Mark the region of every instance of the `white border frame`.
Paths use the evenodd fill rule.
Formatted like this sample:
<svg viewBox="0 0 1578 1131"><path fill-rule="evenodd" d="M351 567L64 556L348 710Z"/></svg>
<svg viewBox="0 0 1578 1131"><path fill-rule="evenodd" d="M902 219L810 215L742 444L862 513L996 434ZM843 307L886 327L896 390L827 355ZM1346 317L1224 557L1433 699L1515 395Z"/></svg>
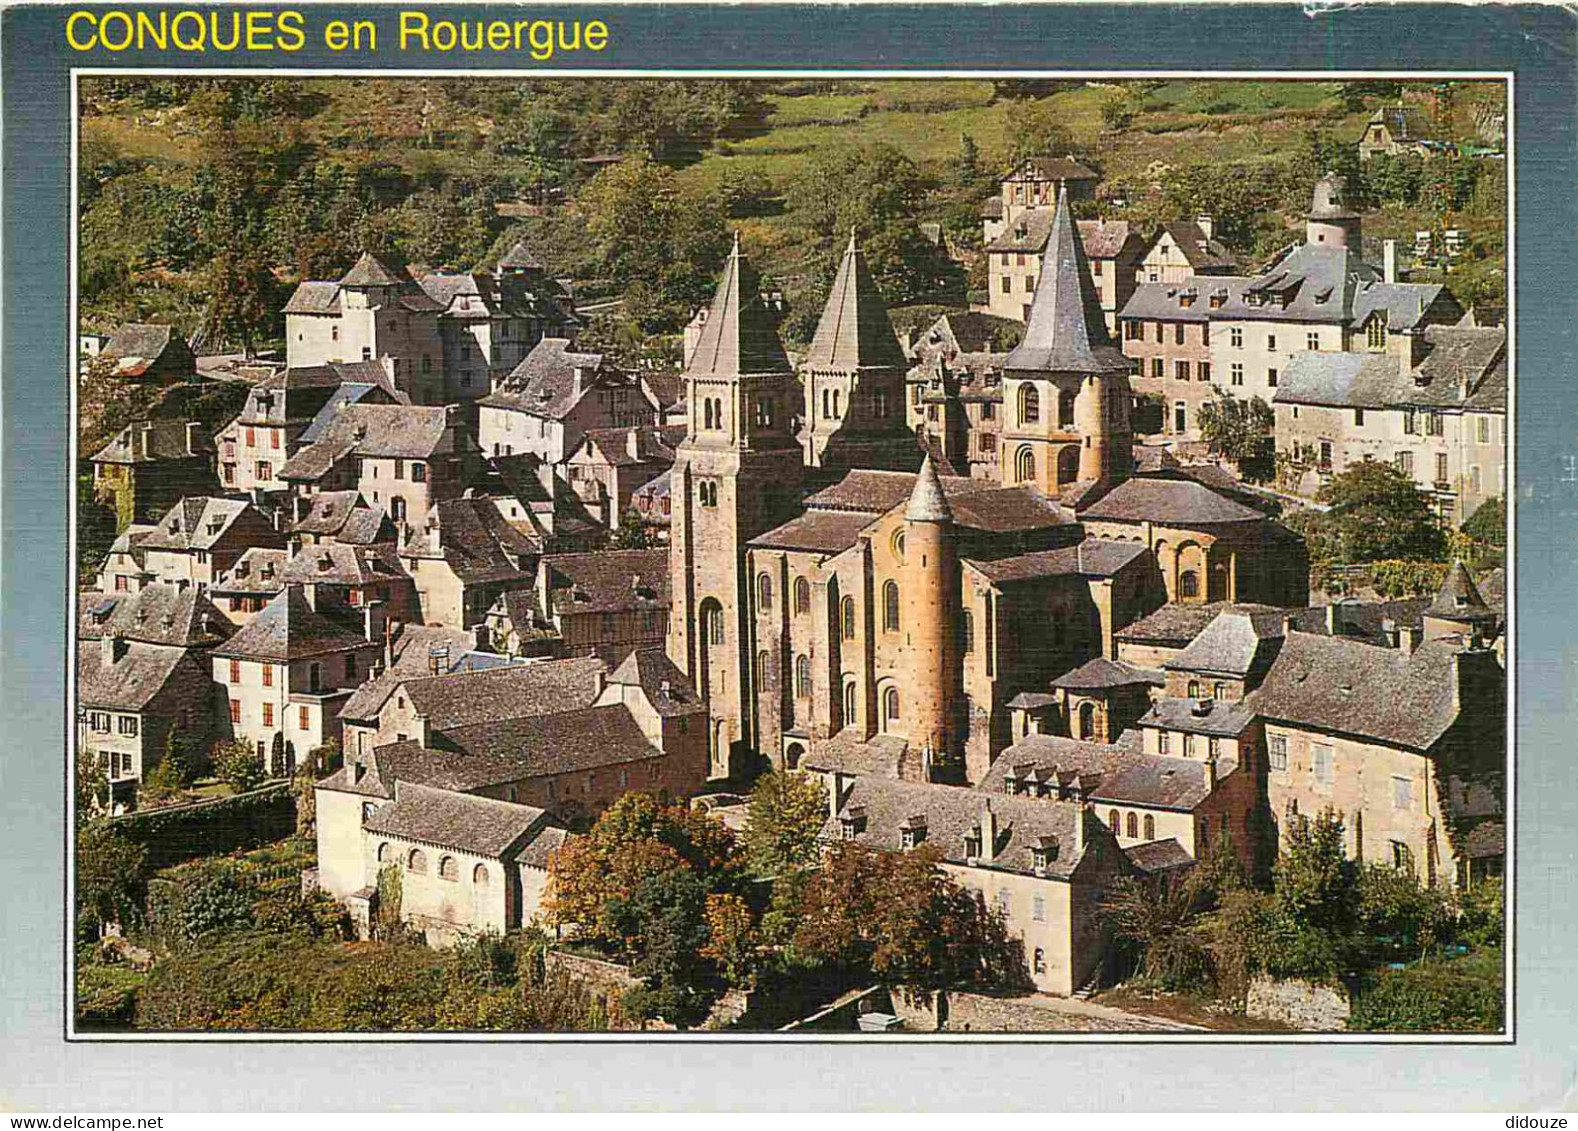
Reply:
<svg viewBox="0 0 1578 1131"><path fill-rule="evenodd" d="M67 74L70 85L69 292L69 449L66 701L64 954L64 1039L69 1043L399 1043L511 1043L764 1044L933 1044L956 1045L1018 1044L1323 1045L1516 1044L1515 954L1516 950L1516 545L1517 449L1515 72L1511 71L1389 70L905 70L888 68L788 69L695 68L483 69L380 68L341 70L326 68L256 68L72 67ZM333 79L421 78L503 80L527 78L566 80L674 78L704 80L803 78L894 80L1038 79L1332 81L1374 78L1405 82L1440 80L1502 81L1506 89L1506 239L1508 402L1503 496L1507 513L1505 623L1507 680L1504 898L1506 931L1504 987L1505 1034L1274 1033L978 1033L965 1034L601 1033L494 1033L472 1032L348 1033L335 1031L78 1033L75 1023L75 772L77 753L76 685L77 619L77 508L79 346L78 305L80 78L112 75L148 77L312 78Z"/></svg>

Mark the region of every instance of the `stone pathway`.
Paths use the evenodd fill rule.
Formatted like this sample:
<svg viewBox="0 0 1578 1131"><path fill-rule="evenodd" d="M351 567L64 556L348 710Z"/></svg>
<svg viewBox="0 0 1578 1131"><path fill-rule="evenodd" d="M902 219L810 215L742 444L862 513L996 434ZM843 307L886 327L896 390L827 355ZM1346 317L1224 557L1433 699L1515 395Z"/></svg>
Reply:
<svg viewBox="0 0 1578 1131"><path fill-rule="evenodd" d="M1036 994L1010 998L1003 998L972 994L951 994L949 1001L949 1018L943 1029L948 1032L1205 1032L1202 1027L1158 1017L1146 1016L1083 1000Z"/></svg>

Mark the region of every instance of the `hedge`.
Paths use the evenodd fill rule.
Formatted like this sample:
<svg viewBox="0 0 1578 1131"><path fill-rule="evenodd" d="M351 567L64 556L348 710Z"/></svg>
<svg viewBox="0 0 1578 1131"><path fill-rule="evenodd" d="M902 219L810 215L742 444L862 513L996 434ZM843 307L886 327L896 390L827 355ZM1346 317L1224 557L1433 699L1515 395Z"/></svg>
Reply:
<svg viewBox="0 0 1578 1131"><path fill-rule="evenodd" d="M241 849L250 849L291 836L295 830L295 801L290 782L276 782L245 793L187 804L155 808L109 818L109 824L122 836L146 847L148 868L159 869L197 857L227 853Z"/></svg>

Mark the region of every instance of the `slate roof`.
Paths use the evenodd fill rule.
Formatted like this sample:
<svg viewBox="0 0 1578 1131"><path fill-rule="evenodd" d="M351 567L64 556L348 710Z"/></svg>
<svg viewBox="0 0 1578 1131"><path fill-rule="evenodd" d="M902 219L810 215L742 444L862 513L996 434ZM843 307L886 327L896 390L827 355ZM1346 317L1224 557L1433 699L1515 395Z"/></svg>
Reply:
<svg viewBox="0 0 1578 1131"><path fill-rule="evenodd" d="M208 550L216 544L250 505L246 500L199 496L182 499L161 517L141 543L141 549L183 550Z"/></svg>
<svg viewBox="0 0 1578 1131"><path fill-rule="evenodd" d="M1180 654L1164 662L1165 669L1247 678L1263 672L1273 661L1284 634L1281 619L1274 617L1257 617L1235 612L1223 612L1213 619Z"/></svg>
<svg viewBox="0 0 1578 1131"><path fill-rule="evenodd" d="M1230 268L1235 264L1232 255L1220 241L1206 235L1198 223L1192 220L1179 220L1163 224L1162 228L1173 240L1193 270L1207 273Z"/></svg>
<svg viewBox="0 0 1578 1131"><path fill-rule="evenodd" d="M879 734L865 740L858 738L853 731L842 731L815 745L802 761L803 768L821 772L837 772L859 776L878 776L900 781L908 751L908 741L899 736Z"/></svg>
<svg viewBox="0 0 1578 1131"><path fill-rule="evenodd" d="M1458 558L1448 571L1436 596L1424 615L1437 619L1467 623L1496 619L1496 614L1485 602L1462 560Z"/></svg>
<svg viewBox="0 0 1578 1131"><path fill-rule="evenodd" d="M441 310L441 306L416 283L404 265L389 257L364 252L346 273L337 281L312 280L300 282L284 308L284 314L337 315L343 311L339 293L346 288L388 287L397 289L394 303L410 311L429 313Z"/></svg>
<svg viewBox="0 0 1578 1131"><path fill-rule="evenodd" d="M994 582L1008 583L1054 576L1106 577L1115 575L1136 560L1147 556L1148 550L1141 544L1088 538L1075 545L1049 550L1036 551L992 560L970 560L971 565Z"/></svg>
<svg viewBox="0 0 1578 1131"><path fill-rule="evenodd" d="M628 467L650 464L671 465L675 457L675 447L685 434L685 426L671 426L663 427L644 425L632 427L587 429L580 446L595 448L611 466ZM571 452L572 458L580 452Z"/></svg>
<svg viewBox="0 0 1578 1131"><path fill-rule="evenodd" d="M289 661L369 647L371 643L365 637L312 608L299 585L289 585L214 652L219 656L256 660Z"/></svg>
<svg viewBox="0 0 1578 1131"><path fill-rule="evenodd" d="M203 459L212 456L215 451L212 435L203 427L191 427L183 420L138 421L123 429L90 459L96 463L132 464L165 460Z"/></svg>
<svg viewBox="0 0 1578 1131"><path fill-rule="evenodd" d="M1228 304L1229 299L1238 300L1244 288L1254 281L1251 277L1222 275L1190 277L1183 282L1164 282L1144 283L1137 286L1119 313L1119 320L1136 320L1205 323L1218 312L1211 305L1213 298L1218 301L1218 307Z"/></svg>
<svg viewBox="0 0 1578 1131"><path fill-rule="evenodd" d="M1100 175L1071 156L1039 156L1027 158L1012 170L1005 179L1015 179L1027 174L1048 180L1098 181Z"/></svg>
<svg viewBox="0 0 1578 1131"><path fill-rule="evenodd" d="M606 669L600 659L587 657L555 661L547 661L474 672L429 676L408 676L398 682L416 714L426 715L433 730L440 730L589 707L598 695L597 675ZM371 717L348 712L363 705L352 700L342 711L342 717ZM383 700L370 711L375 715Z"/></svg>
<svg viewBox="0 0 1578 1131"><path fill-rule="evenodd" d="M640 687L658 714L664 717L676 717L702 713L707 709L687 677L659 647L633 649L608 677L608 683Z"/></svg>
<svg viewBox="0 0 1578 1131"><path fill-rule="evenodd" d="M451 422L449 410L442 406L355 403L343 405L327 423L316 442L304 447L282 465L279 478L314 480L328 472L338 461L351 454L381 458L430 459L442 449Z"/></svg>
<svg viewBox="0 0 1578 1131"><path fill-rule="evenodd" d="M1096 657L1050 681L1050 687L1073 691L1096 691L1131 686L1162 686L1166 680L1162 672L1103 657Z"/></svg>
<svg viewBox="0 0 1578 1131"><path fill-rule="evenodd" d="M435 650L447 649L446 657L458 657L475 646L475 638L472 631L435 626L402 624L393 635L389 647L391 663L372 679L359 686L340 708L340 718L355 720L370 720L376 716L389 696L406 679L429 677Z"/></svg>
<svg viewBox="0 0 1578 1131"><path fill-rule="evenodd" d="M469 766L465 772L478 787L540 776L589 771L603 767L664 757L661 749L650 742L626 705L611 704L446 728L434 743L464 753Z"/></svg>
<svg viewBox="0 0 1578 1131"><path fill-rule="evenodd" d="M400 285L408 276L404 268L370 252L364 252L339 281L341 287L379 287Z"/></svg>
<svg viewBox="0 0 1578 1131"><path fill-rule="evenodd" d="M1222 525L1264 520L1266 516L1261 512L1235 502L1199 483L1185 479L1133 478L1125 481L1079 512L1081 519L1133 522L1149 521L1162 525Z"/></svg>
<svg viewBox="0 0 1578 1131"><path fill-rule="evenodd" d="M174 335L174 328L166 324L125 323L115 329L100 352L119 360L141 359L151 363L157 360L170 344Z"/></svg>
<svg viewBox="0 0 1578 1131"><path fill-rule="evenodd" d="M980 861L981 867L1034 875L1033 849L1045 841L1057 843L1056 857L1047 863L1046 876L1068 880L1083 857L1075 852L1075 821L1084 817L1086 846L1098 838L1112 845L1110 830L1072 803L990 794L954 786L891 780L874 776L856 777L838 814L841 818L858 809L864 816L864 829L855 836L854 843L884 851L903 850L902 830L916 817L925 818L925 844L938 847L948 863L966 863L966 834L979 825L988 806L995 817L998 831L993 859ZM825 823L821 837L827 840L842 840L840 819L836 817Z"/></svg>
<svg viewBox="0 0 1578 1131"><path fill-rule="evenodd" d="M1132 865L1143 873L1152 874L1175 871L1193 867L1196 861L1174 837L1127 847L1123 850Z"/></svg>
<svg viewBox="0 0 1578 1131"><path fill-rule="evenodd" d="M1281 374L1273 403L1380 409L1400 407L1459 408L1503 412L1506 406L1505 330L1498 328L1431 327L1424 332L1431 350L1412 373L1406 372L1401 359L1391 353L1324 352L1295 354Z"/></svg>
<svg viewBox="0 0 1578 1131"><path fill-rule="evenodd" d="M180 587L165 583L150 583L134 594L79 594L78 639L96 639L105 635L116 635L128 640L181 648L199 648L218 644L230 634L233 626L202 590L195 586Z"/></svg>
<svg viewBox="0 0 1578 1131"><path fill-rule="evenodd" d="M1257 694L1257 712L1265 719L1355 736L1423 752L1443 736L1457 718L1451 646L1440 642L1423 643L1410 657L1395 649L1379 648L1340 638L1293 632L1286 638L1282 651Z"/></svg>
<svg viewBox="0 0 1578 1131"><path fill-rule="evenodd" d="M423 527L400 552L402 557L442 558L464 583L474 584L503 580L528 580L530 575L530 561L541 549L537 542L504 519L495 504L489 498L462 498L434 503Z"/></svg>
<svg viewBox="0 0 1578 1131"><path fill-rule="evenodd" d="M1005 371L1104 373L1129 372L1135 365L1110 341L1104 317L1089 274L1086 257L1068 210L1067 192L1060 194L1022 343L1004 359Z"/></svg>
<svg viewBox="0 0 1578 1131"><path fill-rule="evenodd" d="M727 379L746 374L776 374L790 372L792 368L781 344L773 317L761 299L759 276L741 251L737 236L686 369L686 378Z"/></svg>
<svg viewBox="0 0 1578 1131"><path fill-rule="evenodd" d="M750 540L749 545L753 547L835 554L854 546L861 533L875 521L875 516L864 511L835 511L809 510L778 527Z"/></svg>
<svg viewBox="0 0 1578 1131"><path fill-rule="evenodd" d="M288 532L330 537L339 542L352 545L369 545L381 541L394 542L397 535L382 508L369 506L357 490L321 492L304 498L309 505L302 517L290 525Z"/></svg>
<svg viewBox="0 0 1578 1131"><path fill-rule="evenodd" d="M321 583L350 586L363 586L397 580L408 580L393 544L370 546L330 542L302 547L286 565L282 575L286 584Z"/></svg>
<svg viewBox="0 0 1578 1131"><path fill-rule="evenodd" d="M1356 249L1319 244L1299 244L1252 281L1240 287L1229 287L1225 303L1207 312L1213 320L1266 320L1323 324L1361 325L1376 311L1386 311L1389 329L1402 332L1414 328L1445 290L1440 284L1384 283L1376 269L1363 261ZM1190 283L1208 289L1215 280L1208 276Z"/></svg>
<svg viewBox="0 0 1578 1131"><path fill-rule="evenodd" d="M928 455L923 459L921 467L916 477L904 514L905 520L909 522L924 522L951 523L953 516L936 469Z"/></svg>
<svg viewBox="0 0 1578 1131"><path fill-rule="evenodd" d="M140 712L163 690L172 679L183 673L194 679L210 678L205 664L188 651L138 642L127 644L125 654L109 668L103 664L101 641L80 641L77 650L77 699L81 707Z"/></svg>
<svg viewBox="0 0 1578 1131"><path fill-rule="evenodd" d="M581 614L666 609L671 605L669 549L664 548L544 555L541 567L547 571L547 584L553 611L562 614Z"/></svg>
<svg viewBox="0 0 1578 1131"><path fill-rule="evenodd" d="M300 281L281 312L287 315L303 314L316 315L337 315L341 313L340 286L336 281Z"/></svg>
<svg viewBox="0 0 1578 1131"><path fill-rule="evenodd" d="M809 370L846 372L878 367L903 368L906 362L878 287L852 233L811 343L800 363Z"/></svg>
<svg viewBox="0 0 1578 1131"><path fill-rule="evenodd" d="M822 510L856 511L873 515L884 514L908 500L915 488L915 473L870 469L856 469L848 472L837 482L809 496L805 501L808 508ZM995 482L980 479L961 477L938 477L951 506L956 506L963 495L1000 489Z"/></svg>
<svg viewBox="0 0 1578 1131"><path fill-rule="evenodd" d="M512 409L548 419L563 419L604 379L623 377L610 366L605 366L605 354L574 351L568 339L544 337L500 384L495 392L478 400L480 405ZM577 392L575 374L578 368L584 372Z"/></svg>
<svg viewBox="0 0 1578 1131"><path fill-rule="evenodd" d="M1414 379L1432 389L1450 389L1455 387L1462 391L1464 406L1485 411L1505 411L1507 394L1506 327L1481 327L1432 325L1425 328L1424 335L1428 351L1415 370Z"/></svg>
<svg viewBox="0 0 1578 1131"><path fill-rule="evenodd" d="M276 426L285 424L302 423L310 424L325 405L333 399L344 383L338 366L332 365L283 368L272 372L253 386L235 423L241 425L255 424ZM391 401L405 399L403 394L396 395L390 385L384 392ZM360 384L378 384L379 380L363 380ZM387 377L381 377L382 383L387 384Z"/></svg>
<svg viewBox="0 0 1578 1131"><path fill-rule="evenodd" d="M1150 709L1139 721L1140 727L1152 727L1163 730L1223 737L1235 737L1243 733L1255 720L1254 699L1232 701L1210 698L1164 697L1154 701Z"/></svg>
<svg viewBox="0 0 1578 1131"><path fill-rule="evenodd" d="M241 595L275 595L284 588L283 576L285 567L290 557L289 550L253 547L246 550L228 572L218 578L212 588L217 593Z"/></svg>
<svg viewBox="0 0 1578 1131"><path fill-rule="evenodd" d="M998 348L997 343L1005 335L1016 342L1022 337L1023 324L1010 319L975 311L954 311L941 315L915 342L914 351L918 359L924 359L930 354L945 358L951 365L970 357L991 358L999 365L1008 350Z"/></svg>
<svg viewBox="0 0 1578 1131"><path fill-rule="evenodd" d="M382 806L363 825L368 832L411 840L495 859L513 855L524 843L549 826L551 819L544 809L396 780L393 803ZM438 860L428 863L433 875L437 874Z"/></svg>
<svg viewBox="0 0 1578 1131"><path fill-rule="evenodd" d="M1042 207L1023 211L984 249L988 252L1021 252L1040 255L1044 253L1054 227L1055 210ZM1131 242L1138 244L1139 231L1126 221L1110 220L1080 220L1075 222L1086 257L1097 259L1116 259Z"/></svg>
<svg viewBox="0 0 1578 1131"><path fill-rule="evenodd" d="M1032 734L1001 752L976 786L974 792L1019 797L1038 805L1053 803L1050 798L1008 794L1007 778L1033 782L1033 786L1058 786L1079 788L1089 800L1190 812L1209 796L1204 760L1146 754L1134 746L1093 743L1060 736Z"/></svg>
<svg viewBox="0 0 1578 1131"><path fill-rule="evenodd" d="M359 381L346 380L335 389L329 399L300 434L299 441L304 444L317 442L343 407L364 402L371 403L409 403L408 395L393 388L377 362L354 363L357 367L370 366L378 370L379 380ZM350 364L341 364L333 367L337 373L350 368Z"/></svg>

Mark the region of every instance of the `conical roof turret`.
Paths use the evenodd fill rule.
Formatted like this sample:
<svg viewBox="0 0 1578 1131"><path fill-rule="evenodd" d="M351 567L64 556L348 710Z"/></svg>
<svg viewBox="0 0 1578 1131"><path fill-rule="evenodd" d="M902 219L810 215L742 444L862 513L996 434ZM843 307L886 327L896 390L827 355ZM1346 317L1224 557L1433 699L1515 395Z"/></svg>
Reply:
<svg viewBox="0 0 1578 1131"><path fill-rule="evenodd" d="M1070 215L1066 188L1060 191L1023 340L1005 359L1004 370L1082 373L1128 372L1134 366L1111 341L1075 223Z"/></svg>
<svg viewBox="0 0 1578 1131"><path fill-rule="evenodd" d="M913 488L904 516L906 521L934 522L952 522L953 515L932 460L929 453L924 459Z"/></svg>
<svg viewBox="0 0 1578 1131"><path fill-rule="evenodd" d="M1469 621L1482 619L1494 615L1483 599L1463 561L1458 558L1447 572L1442 587L1425 615L1440 619Z"/></svg>
<svg viewBox="0 0 1578 1131"><path fill-rule="evenodd" d="M791 368L778 335L774 319L761 298L759 277L740 248L739 236L736 232L733 246L686 370L686 376L727 378L750 374L784 373Z"/></svg>
<svg viewBox="0 0 1578 1131"><path fill-rule="evenodd" d="M404 281L406 274L402 266L393 261L391 257L364 252L352 267L339 281L341 287L375 287L398 286Z"/></svg>
<svg viewBox="0 0 1578 1131"><path fill-rule="evenodd" d="M898 341L885 303L853 231L804 362L811 369L845 372L872 367L906 367L907 363Z"/></svg>

